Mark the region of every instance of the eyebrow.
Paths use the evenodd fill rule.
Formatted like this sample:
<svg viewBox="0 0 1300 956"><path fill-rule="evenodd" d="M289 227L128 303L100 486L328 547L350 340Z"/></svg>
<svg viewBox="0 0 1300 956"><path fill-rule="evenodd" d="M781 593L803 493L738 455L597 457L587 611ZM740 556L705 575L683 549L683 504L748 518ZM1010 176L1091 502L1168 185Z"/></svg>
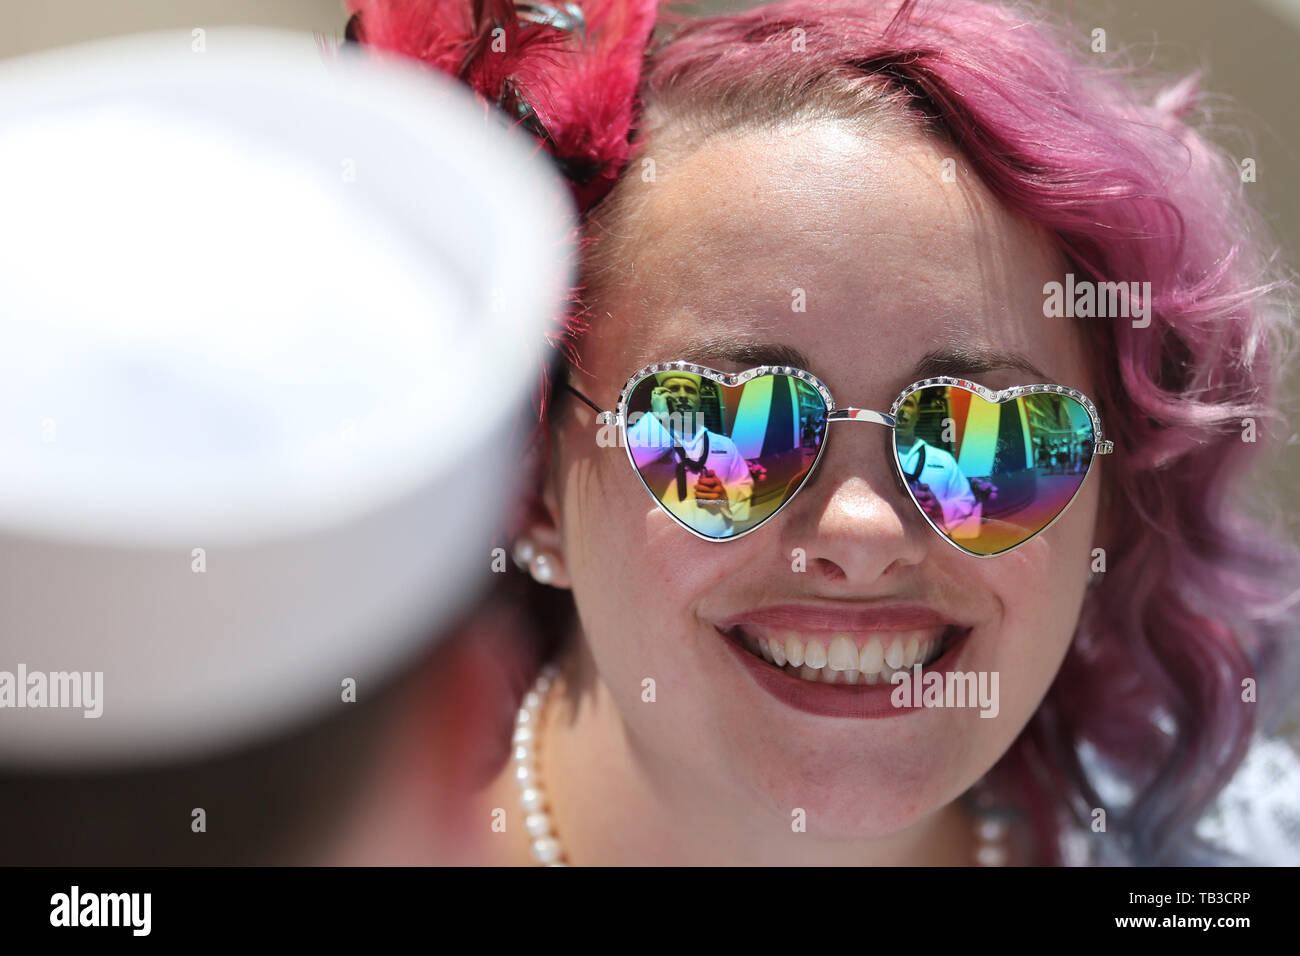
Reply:
<svg viewBox="0 0 1300 956"><path fill-rule="evenodd" d="M939 376L968 377L984 372L1005 369L1013 369L1033 375L1035 380L1032 384L1052 383L1052 379L1021 353L978 346L955 346L927 352L913 368L908 382Z"/></svg>
<svg viewBox="0 0 1300 956"><path fill-rule="evenodd" d="M737 341L734 337L724 340L709 340L697 341L680 352L679 358L687 362L706 365L713 361L726 361L749 366L768 365L791 366L813 372L811 360L800 349L775 343Z"/></svg>
<svg viewBox="0 0 1300 956"><path fill-rule="evenodd" d="M941 376L972 377L981 373L1005 369L1022 371L1034 377L1033 384L1052 383L1052 379L1021 353L980 346L951 346L926 352L899 385L905 386L919 380ZM679 358L684 361L704 365L718 361L729 361L750 366L763 365L792 366L817 374L814 364L802 351L794 347L777 343L738 341L733 338L725 340L711 340L699 341L681 351Z"/></svg>

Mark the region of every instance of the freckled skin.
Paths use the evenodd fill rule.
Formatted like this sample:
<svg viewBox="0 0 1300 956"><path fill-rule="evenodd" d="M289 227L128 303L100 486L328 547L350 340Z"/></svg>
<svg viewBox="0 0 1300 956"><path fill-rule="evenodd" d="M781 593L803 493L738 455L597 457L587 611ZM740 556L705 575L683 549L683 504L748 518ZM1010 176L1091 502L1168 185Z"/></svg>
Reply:
<svg viewBox="0 0 1300 956"><path fill-rule="evenodd" d="M576 401L561 405L557 447L542 498L546 511L526 531L560 557L556 585L572 589L580 618L544 744L556 827L574 863L966 862L970 822L952 802L1003 756L1045 695L1066 652L1081 607L1097 525L1101 460L1072 506L1052 528L1010 555L985 560L961 554L931 531L895 482L885 428L834 423L818 472L791 505L757 532L725 545L695 539L654 506L620 451L597 447L593 411ZM635 266L584 346L586 394L610 409L625 378L644 363L677 358L681 347L707 333L792 345L805 352L839 403L886 411L921 355L941 345L962 343L1022 352L1056 381L1093 393L1080 338L1071 321L1043 318L1042 287L1066 271L1045 235L1001 209L971 173L943 183L941 162L955 151L914 134L884 131L868 139L826 122L796 129L715 137L691 154L663 156L642 215L627 227ZM758 688L732 659L710 622L746 609L779 602L879 600L936 604L976 623L963 667L1000 673L1000 713L988 720L975 709L919 711L897 719L865 721L819 717L791 709ZM992 389L1030 382L1026 373L1008 369L975 376ZM507 769L492 790L498 806L513 798ZM643 678L656 679L657 702L641 701ZM806 811L807 833L791 832L794 808ZM794 288L806 290L807 312L790 310ZM795 548L806 552L806 572L791 571ZM526 853L526 839L514 837L510 859Z"/></svg>

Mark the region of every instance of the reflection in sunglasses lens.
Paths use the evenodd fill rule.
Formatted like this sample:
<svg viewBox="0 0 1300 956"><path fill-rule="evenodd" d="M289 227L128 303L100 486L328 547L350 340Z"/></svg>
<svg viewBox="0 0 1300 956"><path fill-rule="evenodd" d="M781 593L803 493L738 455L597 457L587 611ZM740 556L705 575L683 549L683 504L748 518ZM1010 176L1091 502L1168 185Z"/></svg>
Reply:
<svg viewBox="0 0 1300 956"><path fill-rule="evenodd" d="M912 498L935 527L960 546L979 555L996 555L1028 540L1052 522L1077 494L1090 467L1095 436L1087 409L1072 396L1056 392L1033 393L996 405L961 387L928 386L910 394L900 407L895 435L896 458Z"/></svg>
<svg viewBox="0 0 1300 956"><path fill-rule="evenodd" d="M670 371L651 374L633 386L627 405L627 444L635 466L649 492L677 520L702 536L723 540L750 531L773 515L805 481L820 452L826 424L826 406L816 388L798 377L782 374L760 376L736 387L722 385L695 373Z"/></svg>

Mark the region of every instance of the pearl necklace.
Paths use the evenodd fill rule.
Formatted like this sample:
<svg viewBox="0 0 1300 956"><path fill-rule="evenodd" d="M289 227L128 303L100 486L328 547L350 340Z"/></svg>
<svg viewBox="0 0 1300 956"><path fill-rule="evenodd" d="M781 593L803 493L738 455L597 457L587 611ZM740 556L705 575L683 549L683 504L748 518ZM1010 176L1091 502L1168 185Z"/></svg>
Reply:
<svg viewBox="0 0 1300 956"><path fill-rule="evenodd" d="M531 853L534 861L542 865L564 866L562 846L553 831L546 798L537 773L535 755L540 727L540 717L548 693L557 674L556 666L549 664L543 668L532 689L525 694L516 718L513 740L514 778L520 789L520 805L525 814L525 826L531 838Z"/></svg>
<svg viewBox="0 0 1300 956"><path fill-rule="evenodd" d="M524 825L531 839L531 856L539 865L566 866L563 848L554 830L547 799L536 765L536 752L539 739L541 716L549 693L559 672L554 664L548 664L543 668L532 689L525 694L516 718L513 740L514 779L520 790L520 805L525 814ZM1006 842L1008 827L1005 820L977 807L975 864L981 866L1001 866L1006 864L1008 857Z"/></svg>

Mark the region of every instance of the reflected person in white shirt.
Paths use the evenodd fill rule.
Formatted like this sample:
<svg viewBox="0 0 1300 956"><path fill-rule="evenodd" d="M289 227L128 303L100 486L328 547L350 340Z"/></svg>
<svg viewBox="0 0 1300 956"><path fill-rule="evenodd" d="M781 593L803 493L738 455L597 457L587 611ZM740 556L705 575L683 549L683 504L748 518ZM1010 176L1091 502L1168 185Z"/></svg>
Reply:
<svg viewBox="0 0 1300 956"><path fill-rule="evenodd" d="M644 481L669 510L690 527L707 537L725 537L744 531L749 520L754 481L747 462L731 438L705 428L701 411L701 375L682 372L664 372L655 375L656 383L650 397L650 413L641 415L627 430L628 445Z"/></svg>
<svg viewBox="0 0 1300 956"><path fill-rule="evenodd" d="M919 396L914 391L899 407L895 432L899 460L919 504L934 523L954 538L978 536L981 527L982 509L956 459L949 452L925 442L915 435L915 430L919 415Z"/></svg>

